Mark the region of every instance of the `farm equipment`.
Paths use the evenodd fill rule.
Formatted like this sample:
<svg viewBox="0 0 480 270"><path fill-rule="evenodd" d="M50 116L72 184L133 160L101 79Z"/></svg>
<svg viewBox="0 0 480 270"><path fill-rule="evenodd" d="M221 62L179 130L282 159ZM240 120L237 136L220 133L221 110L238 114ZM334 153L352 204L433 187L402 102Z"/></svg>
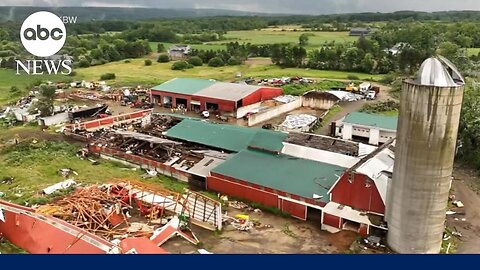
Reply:
<svg viewBox="0 0 480 270"><path fill-rule="evenodd" d="M345 88L345 91L355 92L359 92L357 91L359 90L357 86L356 87L354 82L349 83Z"/></svg>
<svg viewBox="0 0 480 270"><path fill-rule="evenodd" d="M149 102L145 100L137 99L138 100L133 103L132 102L131 108L140 108L144 109L153 108L154 104Z"/></svg>

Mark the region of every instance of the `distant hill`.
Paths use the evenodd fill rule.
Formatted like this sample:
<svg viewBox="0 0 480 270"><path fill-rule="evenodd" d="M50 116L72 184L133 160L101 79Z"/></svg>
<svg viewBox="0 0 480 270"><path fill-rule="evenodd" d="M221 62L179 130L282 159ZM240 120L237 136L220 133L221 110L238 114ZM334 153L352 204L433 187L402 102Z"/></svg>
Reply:
<svg viewBox="0 0 480 270"><path fill-rule="evenodd" d="M37 11L49 11L60 16L77 16L79 21L104 20L137 20L161 18L192 18L201 17L224 16L267 16L272 14L259 13L239 11L215 9L166 9L144 8L129 8L107 7L28 7L24 6L14 7L10 7L0 6L0 22L11 21L22 21L31 14Z"/></svg>

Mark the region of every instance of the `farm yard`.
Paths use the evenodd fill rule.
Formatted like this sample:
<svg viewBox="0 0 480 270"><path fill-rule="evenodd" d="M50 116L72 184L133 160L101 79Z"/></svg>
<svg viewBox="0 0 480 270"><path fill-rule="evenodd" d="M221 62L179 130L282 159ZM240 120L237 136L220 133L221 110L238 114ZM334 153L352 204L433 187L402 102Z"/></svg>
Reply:
<svg viewBox="0 0 480 270"><path fill-rule="evenodd" d="M301 16L284 17L240 16L124 21L95 20L75 25L56 59L73 60L72 75L15 75L15 59L23 59L26 52L17 38L0 43L0 253L39 252L58 253L69 240L62 236L52 242L37 238L41 220L60 221L85 232L76 241L86 242L83 235L93 234L108 246L113 244L120 254L133 251L120 246L122 241L142 236L155 251L186 254L205 253L390 253L386 233L410 226L394 226L385 211L392 196L416 193L386 192L397 183L391 178L409 181L417 176L401 178L392 168L406 161L398 147L413 147L397 136L397 125L406 118L400 111L400 94L403 109L414 101L407 99L409 77L422 86L437 86L435 82L423 82L429 66L438 62L443 66L445 80L462 91L464 101L459 123L458 145L454 152L443 151L441 155L455 155L455 160L440 253L479 252L479 154L475 134L479 134L476 90L480 50L480 23L445 14L453 21L413 19L393 12L391 18L372 13L378 23L354 14L341 14L329 17ZM187 208L189 194L197 194L204 206ZM19 37L17 32L0 23L0 36ZM175 237L156 240L161 231L173 229ZM72 253L81 246L75 242L64 249L63 253ZM29 236L28 242L38 244L38 250L15 237ZM35 228L19 216L34 219ZM131 188L118 191L120 181ZM31 211L32 215L18 215L18 211ZM424 215L416 221L421 225L427 220ZM195 211L200 211L203 219L195 219ZM423 19L431 13L416 14ZM400 124L398 134L406 135ZM406 176L416 170L405 170ZM103 248L99 253L112 252Z"/></svg>

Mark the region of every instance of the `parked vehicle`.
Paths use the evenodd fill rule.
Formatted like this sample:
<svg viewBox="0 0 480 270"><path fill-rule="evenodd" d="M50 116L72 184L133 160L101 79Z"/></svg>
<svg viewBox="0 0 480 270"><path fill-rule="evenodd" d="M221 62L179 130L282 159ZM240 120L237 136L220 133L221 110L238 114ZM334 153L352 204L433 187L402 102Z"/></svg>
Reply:
<svg viewBox="0 0 480 270"><path fill-rule="evenodd" d="M369 90L366 96L366 99L369 100L374 100L376 96L376 92L374 90L370 90L370 92Z"/></svg>

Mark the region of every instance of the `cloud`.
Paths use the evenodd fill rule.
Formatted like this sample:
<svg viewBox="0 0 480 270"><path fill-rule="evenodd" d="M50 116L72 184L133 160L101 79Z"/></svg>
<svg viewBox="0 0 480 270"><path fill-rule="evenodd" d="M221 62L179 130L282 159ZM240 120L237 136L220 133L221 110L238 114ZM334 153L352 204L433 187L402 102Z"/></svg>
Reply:
<svg viewBox="0 0 480 270"><path fill-rule="evenodd" d="M55 7L62 6L94 6L131 7L170 8L202 8L227 9L256 12L279 13L312 14L348 13L361 12L389 12L401 10L433 11L456 10L480 10L480 1L476 0L463 0L459 1L451 0L404 0L400 1L378 0L240 0L183 0L167 1L163 0L159 1L153 0L93 0L89 1L75 0L2 0L0 5L7 6L51 6Z"/></svg>

